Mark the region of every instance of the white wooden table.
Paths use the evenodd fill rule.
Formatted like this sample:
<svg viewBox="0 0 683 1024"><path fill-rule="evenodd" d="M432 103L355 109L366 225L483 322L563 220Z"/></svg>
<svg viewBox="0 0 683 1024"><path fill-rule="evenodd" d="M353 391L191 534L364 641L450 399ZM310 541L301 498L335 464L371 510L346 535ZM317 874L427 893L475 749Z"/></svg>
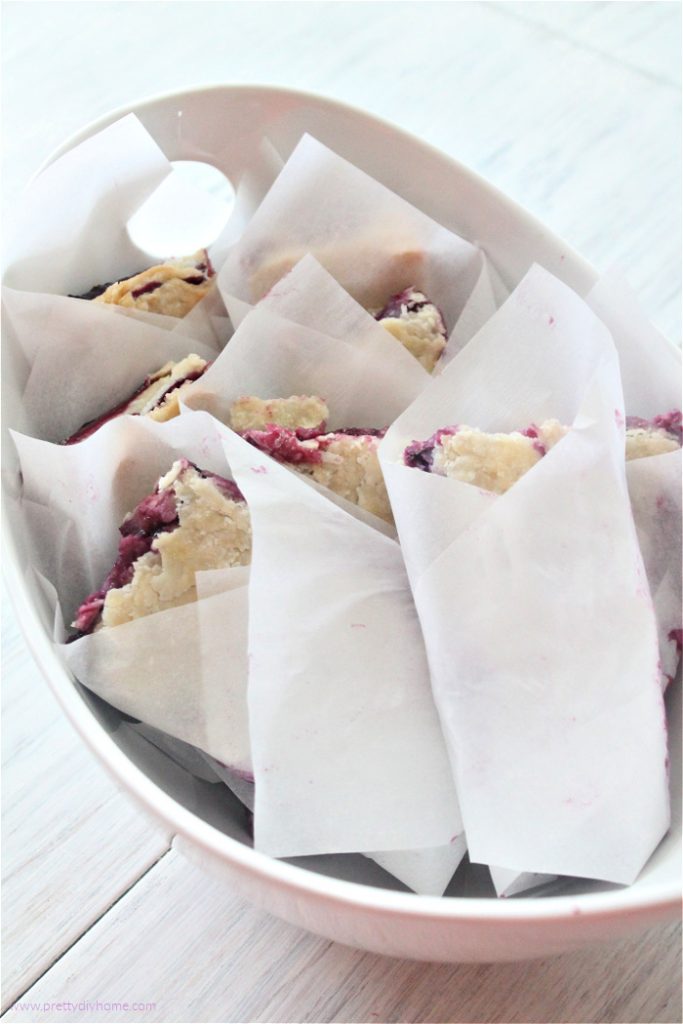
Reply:
<svg viewBox="0 0 683 1024"><path fill-rule="evenodd" d="M387 117L469 164L536 214L601 269L620 262L654 322L674 340L680 337L679 5L674 3L286 3L26 3L3 4L4 156L3 204L6 210L29 175L66 135L114 106L169 89L219 81L265 82L323 92ZM4 681L3 1005L7 1021L493 1021L681 1022L680 930L672 924L616 945L537 962L501 965L424 965L363 954L314 937L259 912L181 858L170 836L154 830L109 780L65 720L28 653L8 605L3 618Z"/></svg>

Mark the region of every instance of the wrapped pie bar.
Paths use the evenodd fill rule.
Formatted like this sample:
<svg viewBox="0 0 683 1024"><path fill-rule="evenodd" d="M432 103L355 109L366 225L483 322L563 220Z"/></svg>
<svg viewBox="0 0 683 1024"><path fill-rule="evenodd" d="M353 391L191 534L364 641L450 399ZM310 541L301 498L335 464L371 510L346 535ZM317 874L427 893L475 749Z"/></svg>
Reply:
<svg viewBox="0 0 683 1024"><path fill-rule="evenodd" d="M266 400L245 396L233 403L229 417L230 427L256 447L368 512L392 523L391 511L376 451L384 431L349 428L325 434L325 423L330 411L323 400L314 396L292 396L288 398Z"/></svg>
<svg viewBox="0 0 683 1024"><path fill-rule="evenodd" d="M100 416L86 423L74 434L65 440L63 444L74 444L86 439L105 423L120 415L144 415L158 422L164 422L178 415L180 411L179 403L190 384L201 376L209 364L194 353L190 355L176 363L168 362L157 371L147 377L131 397Z"/></svg>
<svg viewBox="0 0 683 1024"><path fill-rule="evenodd" d="M424 294L413 287L408 287L390 298L383 308L373 314L376 320L398 340L420 363L429 373L433 371L446 346L448 334L444 319L439 309Z"/></svg>
<svg viewBox="0 0 683 1024"><path fill-rule="evenodd" d="M61 446L15 434L23 476L22 512L31 536L35 568L54 590L55 637L59 652L78 681L121 710L240 769L248 756L246 725L248 566L251 544L248 511L232 481L216 422L197 412L159 424L145 417L120 417L81 445ZM220 565L220 585L209 588L201 582L216 575L214 565ZM74 620L84 635L71 636L62 624ZM149 493L154 480L160 481L153 494Z"/></svg>
<svg viewBox="0 0 683 1024"><path fill-rule="evenodd" d="M387 333L371 313L353 299L312 255L307 255L258 302L259 308L355 347L363 347L365 351L392 363L397 387L400 388L404 380L412 381L415 388L426 385L429 373L409 350L406 345L394 346L387 344ZM232 322L238 327L254 306L233 296L225 295L226 301Z"/></svg>
<svg viewBox="0 0 683 1024"><path fill-rule="evenodd" d="M384 428L419 394L429 377L412 356L348 297L322 269L309 263L315 277L320 280L326 295L338 296L343 320L351 328L345 341L272 313L267 302L252 309L242 321L229 344L199 381L189 388L184 400L189 409L205 409L265 452L356 507L389 524L393 521L377 455Z"/></svg>
<svg viewBox="0 0 683 1024"><path fill-rule="evenodd" d="M107 285L96 285L87 292L77 297L101 303L110 304L181 318L188 314L200 300L206 296L214 284L214 271L206 250L200 250L192 255L178 259L169 259L142 272Z"/></svg>
<svg viewBox="0 0 683 1024"><path fill-rule="evenodd" d="M10 289L3 289L3 321L8 359L8 373L14 373L21 398L21 416L13 420L26 433L55 443L82 439L132 405L127 411L151 413L158 420L175 414L178 408L177 399L216 357L220 349L197 338L194 333L178 332L144 321L120 308L76 301L67 297L28 293ZM187 320L163 319L185 327Z"/></svg>
<svg viewBox="0 0 683 1024"><path fill-rule="evenodd" d="M250 579L249 641L250 665L248 700L255 792L255 847L276 857L332 852L425 850L446 847L443 870L452 873L463 852L459 814L445 750L429 685L429 673L398 544L229 431L223 446L238 484L249 503L255 537Z"/></svg>
<svg viewBox="0 0 683 1024"><path fill-rule="evenodd" d="M413 443L405 449L404 456L405 465L458 480L498 494L504 493L525 473L540 461L567 433L569 428L554 420L547 420L523 430L506 433L487 433L476 428L462 425L442 428L426 441ZM626 421L625 442L625 461L665 454L681 448L681 411L675 411L649 420L629 416Z"/></svg>
<svg viewBox="0 0 683 1024"><path fill-rule="evenodd" d="M229 296L251 303L257 302L307 254L312 254L353 298L366 309L381 310L390 298L408 289L422 293L438 306L447 325L454 326L480 275L485 260L478 249L416 209L412 205L307 134L300 141L219 272L219 287L229 305Z"/></svg>
<svg viewBox="0 0 683 1024"><path fill-rule="evenodd" d="M234 482L199 469L184 458L175 462L167 474L160 479L154 492L140 502L135 510L126 517L120 528L121 538L117 560L101 586L80 605L73 624L79 637L97 628L110 627L196 600L195 572L249 564L251 548L251 537L248 509Z"/></svg>
<svg viewBox="0 0 683 1024"><path fill-rule="evenodd" d="M301 437L301 431L270 425L261 430L248 430L242 435L249 443L300 473L309 477L341 497L389 523L393 522L389 501L377 453L383 431L354 428L313 436Z"/></svg>
<svg viewBox="0 0 683 1024"><path fill-rule="evenodd" d="M678 457L677 451L625 463L625 418L618 359L609 332L576 295L542 269L534 267L497 313L389 429L380 449L380 458L428 650L434 694L449 749L471 860L521 874L574 875L624 883L632 882L668 827L669 816L657 626L629 500L625 467ZM656 442L668 447L673 441L664 430Z"/></svg>

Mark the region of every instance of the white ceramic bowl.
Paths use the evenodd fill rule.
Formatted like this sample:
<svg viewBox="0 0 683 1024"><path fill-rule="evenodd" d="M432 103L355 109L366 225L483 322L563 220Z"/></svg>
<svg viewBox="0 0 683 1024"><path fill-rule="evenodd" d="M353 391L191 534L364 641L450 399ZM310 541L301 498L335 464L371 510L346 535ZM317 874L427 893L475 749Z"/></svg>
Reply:
<svg viewBox="0 0 683 1024"><path fill-rule="evenodd" d="M443 962L508 960L553 955L593 941L611 940L680 914L680 794L673 792L675 824L634 885L625 889L581 881L570 882L564 895L503 900L477 895L476 885L468 882L467 896L423 897L390 888L389 877L364 857L306 858L307 867L271 859L251 849L241 808L225 789L199 780L128 728L121 715L72 680L51 650L43 595L24 578L27 550L21 522L9 501L4 523L7 579L28 644L68 717L105 766L143 808L177 834L178 847L258 905L291 922L332 939L380 953ZM283 156L288 155L306 130L451 229L482 246L508 286L513 286L536 261L581 293L586 293L597 273L571 249L498 191L455 161L391 125L362 112L320 97L270 87L216 86L159 97L113 112L66 142L51 160L132 109L171 160L197 160L216 165L233 183L259 160L257 141L265 132ZM5 448L4 484L11 494L19 490L16 458L9 443ZM677 787L680 776L680 734L673 738L672 777ZM6 427L11 427L15 394L6 400ZM672 721L680 723L679 707L671 707Z"/></svg>

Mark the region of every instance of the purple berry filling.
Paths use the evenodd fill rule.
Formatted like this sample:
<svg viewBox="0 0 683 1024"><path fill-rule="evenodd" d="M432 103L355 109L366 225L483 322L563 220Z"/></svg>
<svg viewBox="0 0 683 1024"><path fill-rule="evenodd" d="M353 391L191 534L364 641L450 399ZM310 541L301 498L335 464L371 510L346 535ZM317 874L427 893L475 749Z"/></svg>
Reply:
<svg viewBox="0 0 683 1024"><path fill-rule="evenodd" d="M386 428L341 428L333 432L335 435L354 436L371 436L383 438L386 433Z"/></svg>
<svg viewBox="0 0 683 1024"><path fill-rule="evenodd" d="M140 386L131 396L101 416L85 423L72 435L60 443L64 445L69 445L78 443L84 440L93 434L105 423L125 413L128 406L149 386L150 378L146 378L144 382Z"/></svg>
<svg viewBox="0 0 683 1024"><path fill-rule="evenodd" d="M65 446L81 442L94 433L105 423L125 413L129 405L147 389L153 382L153 378L149 375L130 397L99 417L87 422L72 435L61 443ZM187 382L198 380L211 364L207 363L202 370L195 371L173 382L159 397L152 408L158 408L171 393Z"/></svg>
<svg viewBox="0 0 683 1024"><path fill-rule="evenodd" d="M667 639L675 644L677 652L680 656L683 651L683 628L678 628L670 630Z"/></svg>
<svg viewBox="0 0 683 1024"><path fill-rule="evenodd" d="M427 441L414 441L404 450L404 464L409 467L419 469L425 472L431 472L433 466L434 450L440 443L442 437L458 433L458 425L438 429Z"/></svg>
<svg viewBox="0 0 683 1024"><path fill-rule="evenodd" d="M133 299L137 299L141 296L155 291L162 287L163 283L159 281L152 281L144 284L137 288L132 290L130 294Z"/></svg>
<svg viewBox="0 0 683 1024"><path fill-rule="evenodd" d="M134 511L127 516L119 529L121 537L115 562L100 588L85 599L78 609L74 623L75 632L68 638L69 643L93 631L100 617L108 591L122 587L132 580L135 561L152 549L154 540L159 534L174 529L179 523L175 493L172 486L160 491L157 484L155 491L140 502ZM181 473L191 467L195 469L201 477L212 480L215 486L227 497L234 501L244 501L243 496L234 482L207 471L202 470L186 459L181 459Z"/></svg>
<svg viewBox="0 0 683 1024"><path fill-rule="evenodd" d="M399 318L407 313L414 313L430 304L426 298L422 300L417 301L409 299L411 295L415 294L415 289L410 287L392 296L381 310L375 314L375 319L380 320L387 318Z"/></svg>
<svg viewBox="0 0 683 1024"><path fill-rule="evenodd" d="M110 281L106 282L102 285L94 285L81 295L70 295L69 299L84 299L89 303L92 299L96 299L98 295L103 295L105 291L113 285L117 285L124 281L130 281L131 278L136 278L137 274L143 272L139 270L135 273L130 273L124 278L119 278L119 281Z"/></svg>
<svg viewBox="0 0 683 1024"><path fill-rule="evenodd" d="M683 431L682 414L680 410L673 410L668 413L659 415L650 420L635 416L628 416L626 419L626 429L654 429L663 430L668 433L677 441L679 445L683 444Z"/></svg>
<svg viewBox="0 0 683 1024"><path fill-rule="evenodd" d="M382 437L387 430L374 428L344 428L327 434L318 428L300 428L290 429L270 423L264 430L249 430L240 435L251 444L277 460L291 464L321 464L323 451L339 436L367 436ZM308 447L302 442L318 440L317 448Z"/></svg>
<svg viewBox="0 0 683 1024"><path fill-rule="evenodd" d="M122 277L117 280L96 285L80 295L70 294L69 297L77 298L90 301L104 293L111 285L125 281L137 276L145 271L139 271L133 274ZM198 285L203 283L215 274L209 255L204 250L204 260L194 266L202 274L185 279L189 284ZM155 290L161 286L163 282L151 282L131 292L133 299L141 295Z"/></svg>
<svg viewBox="0 0 683 1024"><path fill-rule="evenodd" d="M521 432L522 435L534 439L533 448L542 458L547 452L547 448L539 438L538 428L533 424Z"/></svg>
<svg viewBox="0 0 683 1024"><path fill-rule="evenodd" d="M250 444L279 461L287 462L293 464L321 464L322 456L319 450L305 446L302 439L298 436L297 431L275 425L269 425L263 430L249 430L241 434ZM312 440L312 436L305 439Z"/></svg>
<svg viewBox="0 0 683 1024"><path fill-rule="evenodd" d="M378 313L374 314L374 318L378 321L389 318L402 318L415 313L428 306L435 308L440 321L439 330L443 337L447 338L447 330L443 315L439 308L413 286L411 286L390 297L386 304Z"/></svg>

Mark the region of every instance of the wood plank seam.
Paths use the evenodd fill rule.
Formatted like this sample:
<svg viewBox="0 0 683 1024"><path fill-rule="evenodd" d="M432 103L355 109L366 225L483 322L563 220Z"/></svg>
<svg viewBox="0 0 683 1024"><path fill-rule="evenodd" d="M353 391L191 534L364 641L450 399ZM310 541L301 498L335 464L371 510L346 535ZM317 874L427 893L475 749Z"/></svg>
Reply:
<svg viewBox="0 0 683 1024"><path fill-rule="evenodd" d="M674 91L677 95L681 92L678 84L665 77L657 75L622 58L613 56L600 48L573 37L565 31L560 29L554 29L543 23L532 18L528 18L516 11L512 10L505 4L490 3L486 5L488 10L528 27L535 27L540 31L557 40L562 40L577 50L582 50L619 68L626 69L645 78L650 81Z"/></svg>
<svg viewBox="0 0 683 1024"><path fill-rule="evenodd" d="M30 985L15 997L10 1005L3 1007L0 1016L0 1021L19 1003L24 1001L34 987L45 975L51 971L62 958L81 942L84 937L123 899L149 874L153 871L166 856L171 852L174 836L172 836L169 845L159 857L135 878L133 882L128 886L112 901L108 904L96 918L80 933L76 939L67 946L32 980Z"/></svg>

